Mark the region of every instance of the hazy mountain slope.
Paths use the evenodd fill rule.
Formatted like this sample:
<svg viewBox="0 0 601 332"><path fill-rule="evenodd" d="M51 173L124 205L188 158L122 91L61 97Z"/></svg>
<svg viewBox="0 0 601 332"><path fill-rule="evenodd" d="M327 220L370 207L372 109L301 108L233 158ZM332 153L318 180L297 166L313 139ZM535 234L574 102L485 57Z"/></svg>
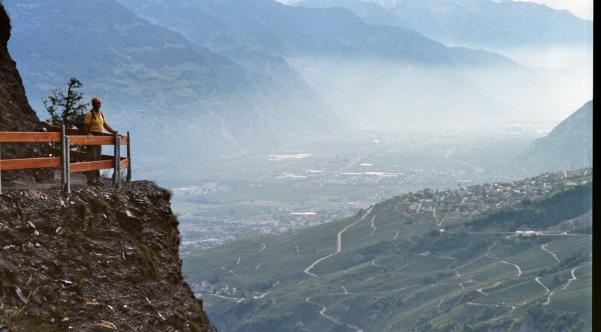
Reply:
<svg viewBox="0 0 601 332"><path fill-rule="evenodd" d="M97 94L110 95L109 100L120 105L143 104L156 104L155 109L162 109L177 102L181 104L200 101L207 96L221 94L228 90L232 91L232 95L242 90L253 78L224 57L192 44L176 33L154 25L134 15L113 1L57 1L51 2L31 0L26 1L6 1L7 8L13 18L14 36L9 46L23 72L29 96L37 104L40 97L47 95L49 89L65 82L66 76L76 75ZM142 96L152 97L152 102L146 102ZM238 77L237 82L231 77Z"/></svg>
<svg viewBox="0 0 601 332"><path fill-rule="evenodd" d="M295 6L314 8L332 8L334 7L345 8L352 11L355 15L364 21L369 24L397 26L403 28L410 28L408 25L403 23L401 19L383 7L374 2L359 0L303 0L291 3Z"/></svg>
<svg viewBox="0 0 601 332"><path fill-rule="evenodd" d="M389 10L398 17L403 23L429 37L454 45L462 45L482 47L496 49L523 46L547 46L592 44L592 22L581 19L564 10L555 10L543 5L530 2L509 1L473 0L402 0L394 3Z"/></svg>
<svg viewBox="0 0 601 332"><path fill-rule="evenodd" d="M283 5L272 0L235 1L231 0L151 0L119 0L134 12L156 23L182 33L188 39L223 54L248 68L260 68L264 72L270 72L270 57L283 58L316 90L347 124L357 127L383 128L415 125L424 126L441 123L465 126L479 126L483 123L502 126L527 122L544 123L551 113L556 116L561 104L575 97L564 93L554 93L549 99L549 91L567 91L562 84L570 79L584 79L576 74L537 72L519 67L509 71L504 60L500 60L498 55L461 48L448 48L413 31L392 26L370 25L343 8L308 8Z"/></svg>
<svg viewBox="0 0 601 332"><path fill-rule="evenodd" d="M448 48L411 30L401 29L396 27L368 25L349 11L341 8L319 9L285 6L272 0L253 0L247 1L223 0L179 0L175 1L157 0L151 1L129 0L119 0L139 14L182 33L188 38L216 50L229 49L232 44L248 45L270 53L289 57L312 56L339 56L361 58L386 59L399 62L410 62L426 64L512 64L509 60L501 56L481 51Z"/></svg>
<svg viewBox="0 0 601 332"><path fill-rule="evenodd" d="M277 236L267 236L234 242L218 248L200 251L184 257L184 268L195 292L205 300L207 310L218 327L229 331L262 331L276 329L280 331L467 331L480 330L577 331L590 329L591 277L591 170L565 174L549 174L512 183L489 184L442 192L427 190L402 195L370 207L349 218ZM515 237L514 229L543 231L548 234L532 237ZM558 206L564 206L561 216L552 211ZM482 225L492 226L483 232Z"/></svg>
<svg viewBox="0 0 601 332"><path fill-rule="evenodd" d="M339 7L348 9L368 23L391 25L413 29L429 37L451 45L459 45L486 48L496 50L516 47L586 45L592 45L592 22L581 19L564 10L556 10L543 5L528 2L477 0L404 0L385 3L375 0L306 0L293 3L294 5L315 8L324 8Z"/></svg>
<svg viewBox="0 0 601 332"><path fill-rule="evenodd" d="M274 145L305 135L313 135L333 127L336 120L330 109L301 81L278 81L269 76L249 71L225 57L192 43L177 33L144 20L113 0L71 2L64 0L49 2L40 0L14 1L5 2L14 19L14 35L10 47L22 72L29 99L41 109L39 100L49 93L50 88L63 86L69 76L76 76L84 82L88 96L99 95L104 98L107 117L117 129L130 130L139 143L134 145L135 152L159 154L165 158L149 158L143 162L146 166L163 160L171 166L178 163L176 155L187 155L185 162L191 163L203 155L234 154L265 145ZM158 142L154 140L157 134L163 139ZM279 70L275 62L272 67Z"/></svg>
<svg viewBox="0 0 601 332"><path fill-rule="evenodd" d="M534 173L538 172L575 169L592 166L593 142L593 101L591 100L584 105L569 117L554 128L548 135L533 142L518 159L517 163L521 165L530 172Z"/></svg>

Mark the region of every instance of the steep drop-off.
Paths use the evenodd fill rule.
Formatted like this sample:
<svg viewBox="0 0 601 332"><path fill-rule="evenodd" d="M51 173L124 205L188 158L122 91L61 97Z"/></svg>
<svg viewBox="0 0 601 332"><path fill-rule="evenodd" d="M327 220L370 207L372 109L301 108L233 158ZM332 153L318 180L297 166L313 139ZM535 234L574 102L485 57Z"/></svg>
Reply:
<svg viewBox="0 0 601 332"><path fill-rule="evenodd" d="M208 331L213 330L202 308L202 302L196 299L181 275L181 261L178 255L179 238L178 223L170 208L168 192L149 182L137 182L126 185L123 190L117 191L107 188L74 187L72 196L65 198L55 188L44 191L32 191L8 190L0 198L0 331L65 331L72 327L74 331L107 330L130 331Z"/></svg>

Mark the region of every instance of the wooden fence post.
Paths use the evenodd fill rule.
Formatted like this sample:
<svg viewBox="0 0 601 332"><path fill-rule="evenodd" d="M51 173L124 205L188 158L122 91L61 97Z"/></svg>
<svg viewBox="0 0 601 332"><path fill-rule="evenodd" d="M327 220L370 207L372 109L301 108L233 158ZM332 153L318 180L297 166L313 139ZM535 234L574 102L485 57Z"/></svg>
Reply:
<svg viewBox="0 0 601 332"><path fill-rule="evenodd" d="M131 144L130 146L131 140L130 133L128 130L127 135L127 161L128 159L127 174L126 181L129 182L131 181L132 175L131 156Z"/></svg>
<svg viewBox="0 0 601 332"><path fill-rule="evenodd" d="M66 162L67 158L66 151L66 131L64 123L61 128L61 152L62 154L61 159L62 163L61 172L61 187L64 192L66 190L67 174L67 167Z"/></svg>
<svg viewBox="0 0 601 332"><path fill-rule="evenodd" d="M120 188L120 138L117 131L115 131L114 134L114 166L113 183L116 189Z"/></svg>
<svg viewBox="0 0 601 332"><path fill-rule="evenodd" d="M67 194L71 194L71 182L70 161L70 143L69 139L66 135L65 138L65 155L66 159L65 164L66 177L66 181L65 186L66 184L66 188L65 190Z"/></svg>
<svg viewBox="0 0 601 332"><path fill-rule="evenodd" d="M2 169L0 166L0 195L2 195ZM2 145L0 142L0 163L2 159Z"/></svg>

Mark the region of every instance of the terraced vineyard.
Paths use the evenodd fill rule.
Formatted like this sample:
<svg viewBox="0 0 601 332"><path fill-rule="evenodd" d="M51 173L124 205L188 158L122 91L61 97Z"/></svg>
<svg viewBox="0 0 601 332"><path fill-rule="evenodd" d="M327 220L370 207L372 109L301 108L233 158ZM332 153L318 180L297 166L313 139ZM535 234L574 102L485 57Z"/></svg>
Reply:
<svg viewBox="0 0 601 332"><path fill-rule="evenodd" d="M352 217L299 231L238 241L220 247L196 252L183 258L185 274L198 296L203 298L209 316L221 330L234 331L468 331L490 329L548 331L590 331L592 294L591 287L592 223L590 169L567 173L549 174L515 183L477 186L446 192L424 191L402 195L362 210Z"/></svg>

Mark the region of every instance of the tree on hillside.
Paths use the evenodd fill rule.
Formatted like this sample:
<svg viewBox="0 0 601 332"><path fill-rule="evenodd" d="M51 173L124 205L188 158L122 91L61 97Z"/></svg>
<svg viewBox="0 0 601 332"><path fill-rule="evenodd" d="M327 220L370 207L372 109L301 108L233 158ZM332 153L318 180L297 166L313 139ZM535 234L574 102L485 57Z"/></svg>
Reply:
<svg viewBox="0 0 601 332"><path fill-rule="evenodd" d="M69 128L73 126L78 115L84 114L87 110L88 104L82 102L84 94L83 89L83 83L76 78L74 76L68 80L66 92L58 88L51 90L52 95L42 101L50 116L50 120L53 125L64 125Z"/></svg>

